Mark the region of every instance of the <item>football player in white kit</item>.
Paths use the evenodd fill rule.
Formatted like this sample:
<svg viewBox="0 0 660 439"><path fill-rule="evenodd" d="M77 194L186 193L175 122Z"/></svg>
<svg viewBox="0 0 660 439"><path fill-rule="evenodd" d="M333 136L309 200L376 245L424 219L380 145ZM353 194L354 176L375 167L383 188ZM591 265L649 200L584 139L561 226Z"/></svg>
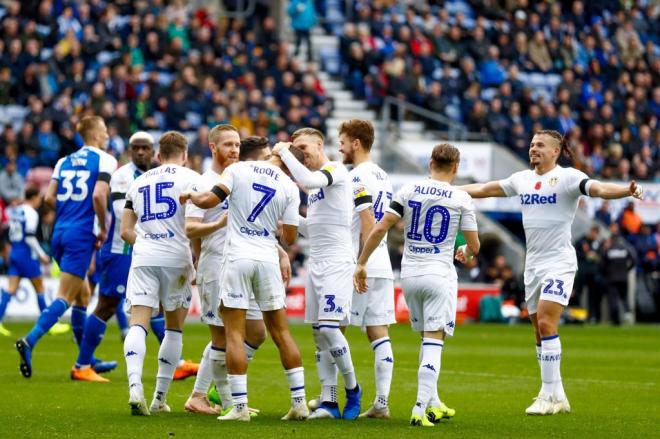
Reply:
<svg viewBox="0 0 660 439"><path fill-rule="evenodd" d="M288 246L295 242L299 220L298 212L300 201L298 188L287 175L288 170L279 157L272 156L268 161L252 161L235 163L227 168L211 191L202 193L194 192L181 194L180 200L182 204L189 199L199 208L211 208L229 198L231 203L221 280L221 311L226 330L227 348L227 363L233 406L229 413L217 419L224 421L250 421L247 392L247 360L244 350L246 314L253 296L263 314L265 323L280 353L280 357L289 383L292 406L282 420L305 420L308 415L304 386L304 372L299 350L289 331L286 312L284 283L280 274L277 236L278 222L282 222L281 238ZM294 152L302 158L302 152L295 148Z"/></svg>
<svg viewBox="0 0 660 439"><path fill-rule="evenodd" d="M185 209L178 205L177 201L181 192L188 190L199 179L199 174L183 166L187 159L187 140L181 133L171 131L163 134L159 140L158 160L162 165L146 172L133 181L126 195L126 204L122 215L121 238L133 247L133 255L127 285L126 300L131 312L129 331L124 342L124 349L129 385L129 404L133 415L148 415L152 412L170 412L166 398L182 349L182 328L192 297L191 283L194 275L189 241L185 234ZM146 348L147 326L153 314L158 314L161 303L165 314L166 326L165 335L158 354L158 373L155 393L151 405L147 408L142 382L142 372Z"/></svg>
<svg viewBox="0 0 660 439"><path fill-rule="evenodd" d="M529 152L530 163L533 169L518 172L503 180L462 186L474 198L518 196L521 204L527 248L524 277L527 306L536 336L536 352L541 371L542 386L532 405L525 410L528 415L548 415L570 412L570 406L563 387L560 371L562 351L558 331L560 317L571 296L577 264L576 253L571 241L571 225L577 209L579 199L582 195L607 199L616 199L630 196L642 198L642 188L633 181L627 186L593 180L577 169L559 166L557 162L562 153L571 158L571 151L559 132L552 130L541 130L535 134L531 142Z"/></svg>
<svg viewBox="0 0 660 439"><path fill-rule="evenodd" d="M275 145L272 153L280 156L299 185L309 190L308 199L307 218L301 218L300 233L310 241L309 274L305 290L305 322L312 324L314 338L317 349L317 369L322 386L321 404L307 419L333 418L338 419L342 417L338 407L336 370L330 359L321 362L321 356L331 356L344 378L346 393L346 405L343 412L343 419L355 419L359 416L362 391L357 382L348 342L340 329L340 323L349 316L353 290L351 276L355 262L350 229L353 209L353 190L348 170L341 163L329 161L324 151L324 135L314 128L302 128L292 134L293 144L304 152L304 166L288 150L292 143L281 142Z"/></svg>
<svg viewBox="0 0 660 439"><path fill-rule="evenodd" d="M370 276L368 280L369 290L364 295L354 292L352 302L349 321L351 325L366 329L366 333L374 353L374 364L376 395L373 404L359 417L390 418L388 403L394 361L391 343L388 333L388 325L396 323L395 316L393 274L385 236L375 251L375 255L369 261L368 271ZM381 220L393 197L393 190L387 173L370 160L370 151L375 137L373 125L369 121L355 119L343 122L339 128L339 149L343 156L343 163L353 165L350 175L353 185L355 207L352 219L352 233L354 253L356 257L375 224Z"/></svg>
<svg viewBox="0 0 660 439"><path fill-rule="evenodd" d="M213 378L224 409L231 405L231 394L227 379L225 345L225 332L222 320L219 314L220 277L226 236L226 218L222 218L229 208L228 199L214 207L209 209L201 209L190 202L186 207L186 234L193 243L193 249L201 243L197 267L197 284L202 306L202 322L208 325L211 333L211 340L204 351L192 393L184 405L186 411L208 414L215 414L219 412L208 403L207 392ZM198 191L209 191L217 182L225 168L238 161L241 156L241 140L237 129L231 125L223 124L214 127L209 133L209 147L212 153L212 167L204 173L196 186ZM246 335L246 352L250 361L259 346L263 343L266 335L261 313L255 301L247 314ZM258 161L270 155L270 149L267 142L254 151L259 154L255 157Z"/></svg>
<svg viewBox="0 0 660 439"><path fill-rule="evenodd" d="M477 254L480 247L473 204L469 195L451 184L458 170L460 154L457 148L448 144L441 144L434 147L429 165L431 173L430 178L405 185L398 191L383 218L373 229L366 241L358 259L354 277L356 291L363 293L369 290L368 280L370 276L368 261L390 228L403 217L406 231L401 272L401 281L405 299L410 311L410 318L413 330L421 332L422 338L418 376L418 389L416 403L412 410L411 425L432 427L450 410L440 400L437 389L444 339L454 333L457 297L457 274L453 263L456 235L460 229L464 234L467 244L457 249L456 258L463 262Z"/></svg>

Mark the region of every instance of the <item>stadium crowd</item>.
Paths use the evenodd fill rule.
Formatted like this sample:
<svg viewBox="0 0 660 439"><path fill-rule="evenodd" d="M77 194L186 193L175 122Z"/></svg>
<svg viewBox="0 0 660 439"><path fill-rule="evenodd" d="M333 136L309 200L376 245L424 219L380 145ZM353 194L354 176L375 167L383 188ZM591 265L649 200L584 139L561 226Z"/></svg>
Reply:
<svg viewBox="0 0 660 439"><path fill-rule="evenodd" d="M566 135L576 156L577 166L591 175L615 179L660 180L660 30L658 23L660 8L657 2L579 1L451 1L407 2L358 0L354 2L353 19L345 24L339 45L346 85L373 108L382 108L385 96L394 96L464 123L470 132L482 133L507 146L526 160L530 135L541 128L554 129ZM447 129L441 124L432 128Z"/></svg>

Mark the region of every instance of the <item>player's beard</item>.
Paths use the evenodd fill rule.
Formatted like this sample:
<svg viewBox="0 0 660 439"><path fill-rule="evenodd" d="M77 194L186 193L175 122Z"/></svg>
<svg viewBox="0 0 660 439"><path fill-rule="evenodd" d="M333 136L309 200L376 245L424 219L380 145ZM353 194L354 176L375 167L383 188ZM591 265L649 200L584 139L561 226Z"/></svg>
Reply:
<svg viewBox="0 0 660 439"><path fill-rule="evenodd" d="M353 154L349 153L343 153L342 158L342 160L343 164L348 165L352 165L354 162L354 158Z"/></svg>

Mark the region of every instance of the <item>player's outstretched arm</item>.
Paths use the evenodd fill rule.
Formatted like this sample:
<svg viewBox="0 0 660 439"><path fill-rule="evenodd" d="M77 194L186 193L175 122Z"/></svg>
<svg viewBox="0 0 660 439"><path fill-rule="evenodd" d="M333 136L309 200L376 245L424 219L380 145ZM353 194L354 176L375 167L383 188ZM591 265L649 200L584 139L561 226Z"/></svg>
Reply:
<svg viewBox="0 0 660 439"><path fill-rule="evenodd" d="M286 142L278 142L273 149L273 154L279 155L282 160L289 170L291 174L298 183L307 189L312 189L330 186L333 182L333 177L329 171L325 170L315 171L311 171L298 161L294 155L288 150L292 143Z"/></svg>
<svg viewBox="0 0 660 439"><path fill-rule="evenodd" d="M137 222L137 216L131 207L127 207L123 209L120 230L120 235L122 239L130 245L134 245L137 237L135 230L135 226Z"/></svg>
<svg viewBox="0 0 660 439"><path fill-rule="evenodd" d="M643 199L643 188L635 180L631 181L629 185L623 185L614 183L602 182L593 179L589 188L589 196L594 197L599 197L605 199L618 199L630 196L639 199Z"/></svg>
<svg viewBox="0 0 660 439"><path fill-rule="evenodd" d="M221 184L218 184L213 187L211 191L205 192L192 192L188 191L180 193L179 201L183 206L189 199L196 206L203 209L213 208L225 200L230 195L230 190L225 186Z"/></svg>
<svg viewBox="0 0 660 439"><path fill-rule="evenodd" d="M459 247L458 248L455 254L455 259L464 264L472 260L472 258L478 254L480 249L480 243L477 231L463 231L463 234L466 240L466 244Z"/></svg>
<svg viewBox="0 0 660 439"><path fill-rule="evenodd" d="M366 264L371 255L378 246L388 231L401 218L391 213L387 212L379 223L375 225L364 243L363 247L358 259L354 276L354 286L359 293L363 293L367 291L367 277Z"/></svg>
<svg viewBox="0 0 660 439"><path fill-rule="evenodd" d="M227 215L225 214L218 220L206 223L202 222L202 218L192 217L186 217L185 222L185 232L188 239L193 239L205 237L226 226L227 220Z"/></svg>
<svg viewBox="0 0 660 439"><path fill-rule="evenodd" d="M476 183L457 187L465 191L473 198L505 197L507 197L498 180L485 183Z"/></svg>

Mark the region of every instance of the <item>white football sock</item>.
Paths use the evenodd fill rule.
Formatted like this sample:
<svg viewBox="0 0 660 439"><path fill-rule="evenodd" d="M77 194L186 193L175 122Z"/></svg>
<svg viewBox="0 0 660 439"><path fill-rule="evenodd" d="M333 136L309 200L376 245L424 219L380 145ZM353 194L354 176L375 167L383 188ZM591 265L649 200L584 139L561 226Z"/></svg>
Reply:
<svg viewBox="0 0 660 439"><path fill-rule="evenodd" d="M205 348L201 359L198 372L195 381L193 392L206 395L211 384L213 377L212 362L209 357L209 353L211 349L211 342L209 342Z"/></svg>
<svg viewBox="0 0 660 439"><path fill-rule="evenodd" d="M340 330L337 322L320 322L319 329L321 334L325 339L326 344L339 370L344 375L345 388L351 390L357 386L357 382L352 361L350 349L347 341L344 335Z"/></svg>
<svg viewBox="0 0 660 439"><path fill-rule="evenodd" d="M178 330L165 329L165 333L158 355L158 364L159 364L156 383L156 389L154 394L154 398L163 404L166 400L167 394L177 365L181 356L182 348L182 332Z"/></svg>
<svg viewBox="0 0 660 439"><path fill-rule="evenodd" d="M235 409L238 410L242 410L247 407L248 400L247 393L247 375L233 375L229 374L228 378L231 389L232 402Z"/></svg>
<svg viewBox="0 0 660 439"><path fill-rule="evenodd" d="M321 399L322 402L326 402L337 403L337 377L338 369L329 351L326 347L325 339L322 337L318 328L315 328L313 332L316 345L317 345L316 357L318 377L322 386Z"/></svg>
<svg viewBox="0 0 660 439"><path fill-rule="evenodd" d="M393 355L390 338L388 337L382 337L372 342L371 346L374 352L374 365L376 389L376 396L374 404L375 408L382 408L387 407L390 390L393 371Z"/></svg>
<svg viewBox="0 0 660 439"><path fill-rule="evenodd" d="M297 405L303 403L305 400L304 367L299 367L291 369L285 371L290 389L292 405Z"/></svg>
<svg viewBox="0 0 660 439"><path fill-rule="evenodd" d="M124 342L124 352L127 368L127 372L129 387L136 385L142 386L142 376L144 359L146 351L146 340L147 330L143 327L139 325L132 325L129 330Z"/></svg>
<svg viewBox="0 0 660 439"><path fill-rule="evenodd" d="M251 345L244 341L244 348L247 356L247 360L249 364L251 362L258 348Z"/></svg>
<svg viewBox="0 0 660 439"><path fill-rule="evenodd" d="M441 358L443 343L441 340L426 337L422 339L421 358L418 371L418 389L416 403L413 409L413 413L419 416L424 416L426 408L431 400L437 393L437 385L440 372Z"/></svg>
<svg viewBox="0 0 660 439"><path fill-rule="evenodd" d="M541 393L548 396L553 396L555 392L556 383L561 381L560 371L561 349L561 345L558 335L542 338L541 371L542 384Z"/></svg>
<svg viewBox="0 0 660 439"><path fill-rule="evenodd" d="M541 369L541 360L542 346L540 345L536 345L536 353L538 365L539 365L539 369Z"/></svg>
<svg viewBox="0 0 660 439"><path fill-rule="evenodd" d="M218 391L223 409L225 409L232 405L231 389L228 381L226 363L226 354L224 349L212 346L209 355L212 365L212 372L215 383L216 390Z"/></svg>

